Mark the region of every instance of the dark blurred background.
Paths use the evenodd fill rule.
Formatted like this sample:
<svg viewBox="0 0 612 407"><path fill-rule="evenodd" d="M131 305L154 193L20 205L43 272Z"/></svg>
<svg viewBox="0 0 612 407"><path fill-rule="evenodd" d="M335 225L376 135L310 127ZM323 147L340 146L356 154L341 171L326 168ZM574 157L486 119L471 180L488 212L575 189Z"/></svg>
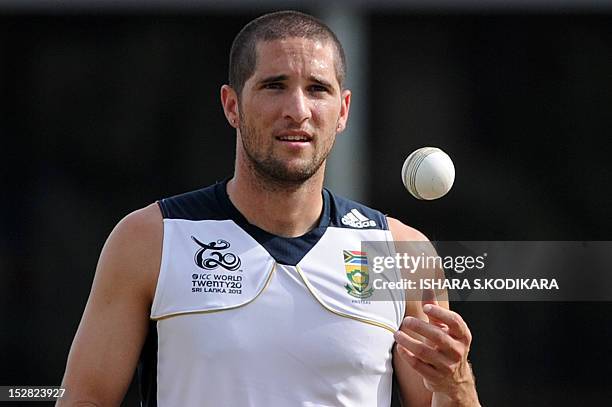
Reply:
<svg viewBox="0 0 612 407"><path fill-rule="evenodd" d="M612 240L611 136L612 120L612 9L595 2L563 2L564 7L527 7L525 2L508 3L508 7L487 7L487 3L385 2L379 7L362 1L333 3L333 13L319 3L294 7L343 26L341 38L352 42L358 64L352 66L349 51L349 76L356 74L353 115L347 133L342 135L328 175L332 187L398 218L438 240ZM1 179L0 222L0 385L60 385L69 348L87 299L99 252L108 234L123 216L160 198L205 186L232 174L235 138L220 108L219 89L226 80L228 52L234 35L253 17L279 7L253 9L232 0L225 8L214 2L155 2L156 7L116 7L75 1L62 8L28 0L28 7L0 3ZM608 375L600 372L612 362L611 303L478 303L452 304L470 324L474 337L471 357L483 406L609 405L612 395ZM452 191L439 201L421 202L409 197L398 176L404 159L413 149L429 145L441 147L453 158L458 174ZM355 151L356 161L342 161L342 151ZM123 405L137 405L133 386Z"/></svg>

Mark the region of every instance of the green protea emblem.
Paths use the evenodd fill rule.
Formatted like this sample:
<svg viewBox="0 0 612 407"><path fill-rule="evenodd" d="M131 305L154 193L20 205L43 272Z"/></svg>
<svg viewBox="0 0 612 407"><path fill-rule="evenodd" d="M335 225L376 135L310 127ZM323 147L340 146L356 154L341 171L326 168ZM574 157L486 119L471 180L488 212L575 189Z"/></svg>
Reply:
<svg viewBox="0 0 612 407"><path fill-rule="evenodd" d="M367 298L371 296L373 292L373 287L368 288L369 282L369 273L367 265L367 257L365 252L357 251L351 251L343 250L345 270L349 283L345 285L348 293L352 296L361 299Z"/></svg>

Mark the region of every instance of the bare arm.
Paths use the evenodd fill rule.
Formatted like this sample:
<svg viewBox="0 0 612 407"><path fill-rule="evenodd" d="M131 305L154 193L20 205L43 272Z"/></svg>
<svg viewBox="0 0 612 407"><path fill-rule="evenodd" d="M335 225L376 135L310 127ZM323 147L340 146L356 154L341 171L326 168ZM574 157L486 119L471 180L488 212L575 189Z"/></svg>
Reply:
<svg viewBox="0 0 612 407"><path fill-rule="evenodd" d="M449 310L449 303L444 299L436 299L432 292L420 301L407 301L405 317L400 330L396 334L396 343L393 354L393 363L399 385L404 407L423 406L479 406L478 399L471 370L467 360L471 338L471 334L467 326L459 315ZM388 218L390 228L395 241L425 241L429 240L421 233L392 218ZM432 310L423 310L428 307Z"/></svg>
<svg viewBox="0 0 612 407"><path fill-rule="evenodd" d="M162 234L162 218L156 203L127 216L115 228L109 237L101 253L89 299L70 351L62 386L66 388L65 397L58 402L57 406L119 406L130 383L147 333L149 314L160 265Z"/></svg>

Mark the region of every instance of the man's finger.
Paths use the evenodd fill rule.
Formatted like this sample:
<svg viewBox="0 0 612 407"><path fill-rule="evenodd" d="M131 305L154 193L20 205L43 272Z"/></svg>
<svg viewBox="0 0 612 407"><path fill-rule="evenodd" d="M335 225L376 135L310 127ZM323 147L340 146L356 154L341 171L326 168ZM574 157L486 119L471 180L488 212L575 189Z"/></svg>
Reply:
<svg viewBox="0 0 612 407"><path fill-rule="evenodd" d="M448 333L455 338L465 338L471 341L471 334L465 323L460 315L452 311L436 305L428 304L423 307L424 312L429 318L433 318L445 324L448 328Z"/></svg>
<svg viewBox="0 0 612 407"><path fill-rule="evenodd" d="M394 335L397 343L407 349L415 356L422 361L431 365L437 368L445 368L455 363L444 354L436 350L427 344L411 337L403 331L396 331Z"/></svg>
<svg viewBox="0 0 612 407"><path fill-rule="evenodd" d="M422 292L422 305L429 304L438 305L438 303L436 295L434 290L432 289L424 289Z"/></svg>
<svg viewBox="0 0 612 407"><path fill-rule="evenodd" d="M442 378L443 376L440 372L436 370L433 366L424 362L417 358L414 354L404 347L398 344L397 352L402 359L406 360L409 365L426 379L430 381L436 381Z"/></svg>
<svg viewBox="0 0 612 407"><path fill-rule="evenodd" d="M422 292L422 297L421 304L423 308L428 304L439 306L438 305L437 297L433 289L424 289ZM429 322L438 326L443 329L448 330L447 326L441 321L431 316L427 315Z"/></svg>
<svg viewBox="0 0 612 407"><path fill-rule="evenodd" d="M459 343L453 338L447 334L446 330L427 322L411 317L406 317L402 323L401 329L405 331L408 330L416 333L427 339L429 344L435 346L437 350L443 352L448 358L457 362L460 360L462 355L458 347Z"/></svg>

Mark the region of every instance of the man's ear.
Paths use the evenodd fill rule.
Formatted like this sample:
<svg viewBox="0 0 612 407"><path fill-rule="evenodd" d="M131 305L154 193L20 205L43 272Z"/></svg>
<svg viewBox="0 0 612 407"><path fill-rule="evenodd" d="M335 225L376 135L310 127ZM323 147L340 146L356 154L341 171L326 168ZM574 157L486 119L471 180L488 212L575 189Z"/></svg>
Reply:
<svg viewBox="0 0 612 407"><path fill-rule="evenodd" d="M221 101L225 116L231 126L237 129L239 126L239 110L238 95L232 87L228 85L223 85L220 90Z"/></svg>
<svg viewBox="0 0 612 407"><path fill-rule="evenodd" d="M349 115L351 96L351 91L347 89L342 91L341 100L341 108L338 120L337 129L337 133L343 132L346 127Z"/></svg>

